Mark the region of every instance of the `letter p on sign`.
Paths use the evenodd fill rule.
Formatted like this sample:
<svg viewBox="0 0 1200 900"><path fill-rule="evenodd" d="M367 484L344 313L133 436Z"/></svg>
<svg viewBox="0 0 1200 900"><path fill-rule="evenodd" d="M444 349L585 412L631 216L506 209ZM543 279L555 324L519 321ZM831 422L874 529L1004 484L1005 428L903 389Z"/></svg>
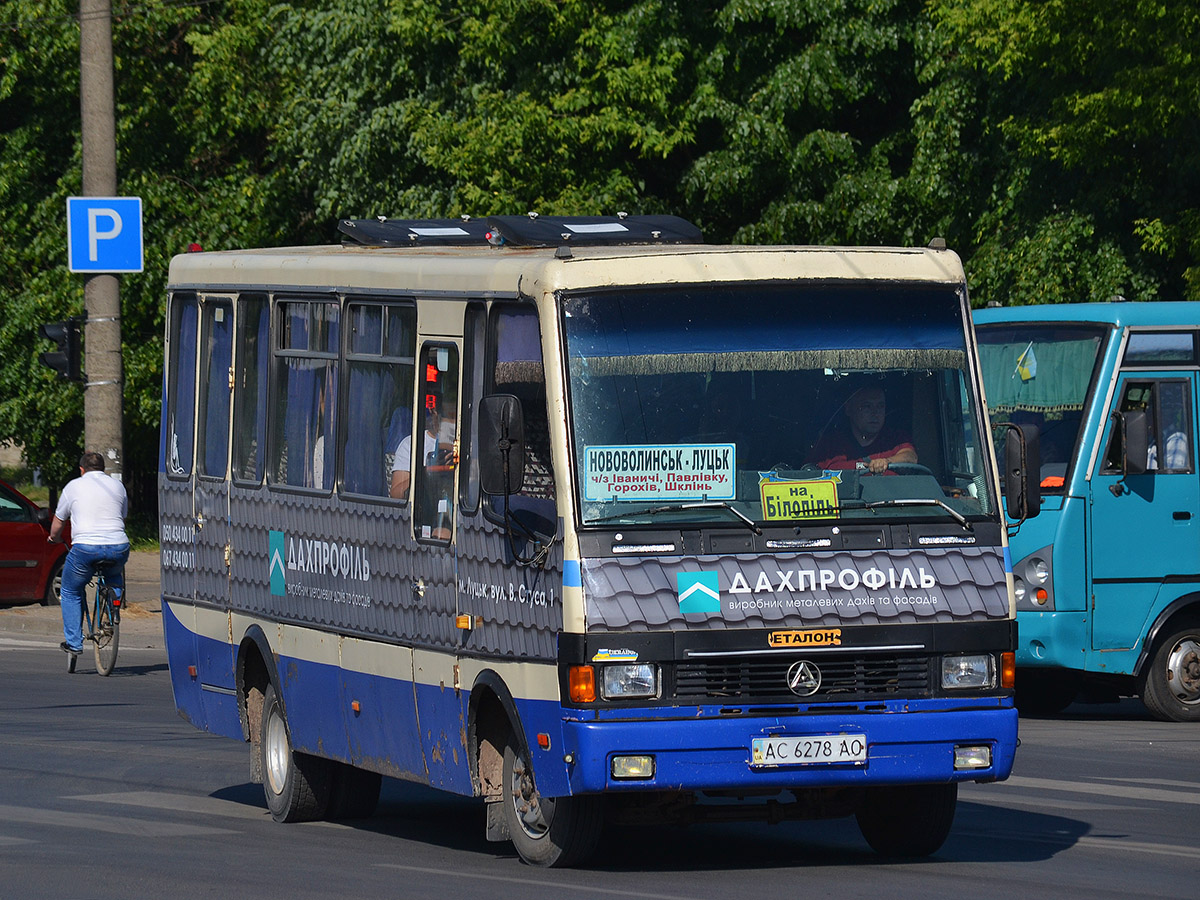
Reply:
<svg viewBox="0 0 1200 900"><path fill-rule="evenodd" d="M143 266L142 206L140 197L68 197L67 205L68 259L70 272L99 273L142 272Z"/></svg>

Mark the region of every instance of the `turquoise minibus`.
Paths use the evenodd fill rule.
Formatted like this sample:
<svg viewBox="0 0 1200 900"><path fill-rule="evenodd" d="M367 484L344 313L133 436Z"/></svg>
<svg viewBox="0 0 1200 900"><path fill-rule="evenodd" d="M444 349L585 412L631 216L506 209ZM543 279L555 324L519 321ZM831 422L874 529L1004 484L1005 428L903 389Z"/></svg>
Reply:
<svg viewBox="0 0 1200 900"><path fill-rule="evenodd" d="M1200 477L1196 466L1197 378L1200 373L1200 304L1177 302L1115 302L977 309L974 319L991 422L1036 428L1040 441L1040 515L1014 525L1010 536L1019 634L1017 658L1020 703L1024 710L1060 711L1089 686L1111 695L1139 695L1153 716L1168 721L1200 721ZM997 429L998 450L1011 429Z"/></svg>

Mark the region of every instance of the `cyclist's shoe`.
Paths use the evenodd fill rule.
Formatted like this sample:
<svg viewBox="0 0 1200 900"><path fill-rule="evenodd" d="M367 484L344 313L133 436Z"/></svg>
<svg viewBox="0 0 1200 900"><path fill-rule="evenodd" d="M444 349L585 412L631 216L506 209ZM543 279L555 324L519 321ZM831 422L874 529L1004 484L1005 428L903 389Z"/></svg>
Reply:
<svg viewBox="0 0 1200 900"><path fill-rule="evenodd" d="M69 654L75 656L81 655L82 649L74 649L69 647L65 640L64 642L60 642L60 649Z"/></svg>

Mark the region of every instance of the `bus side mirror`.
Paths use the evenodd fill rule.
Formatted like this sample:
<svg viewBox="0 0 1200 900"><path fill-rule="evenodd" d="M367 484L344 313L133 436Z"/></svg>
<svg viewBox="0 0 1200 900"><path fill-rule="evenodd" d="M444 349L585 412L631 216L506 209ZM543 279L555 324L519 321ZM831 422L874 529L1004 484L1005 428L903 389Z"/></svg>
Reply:
<svg viewBox="0 0 1200 900"><path fill-rule="evenodd" d="M1040 512L1041 498L1040 469L1040 435L1037 427L1033 425L1018 426L1011 423L1002 423L1010 430L1005 445L1005 492L1007 513L1011 520L1020 521L1037 516Z"/></svg>
<svg viewBox="0 0 1200 900"><path fill-rule="evenodd" d="M520 400L513 395L497 394L484 397L480 403L479 424L480 479L482 491L490 494L507 495L519 493L523 486L525 462L525 446L523 430L523 416Z"/></svg>
<svg viewBox="0 0 1200 900"><path fill-rule="evenodd" d="M1149 429L1145 410L1131 410L1123 412L1115 412L1111 415L1117 418L1122 450L1122 475L1133 475L1144 474L1147 470L1149 446Z"/></svg>

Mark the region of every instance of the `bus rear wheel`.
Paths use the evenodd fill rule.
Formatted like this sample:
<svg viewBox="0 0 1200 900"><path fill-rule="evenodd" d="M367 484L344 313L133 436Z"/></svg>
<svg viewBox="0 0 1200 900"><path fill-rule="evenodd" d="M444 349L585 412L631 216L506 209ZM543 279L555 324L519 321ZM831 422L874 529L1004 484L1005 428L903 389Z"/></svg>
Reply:
<svg viewBox="0 0 1200 900"><path fill-rule="evenodd" d="M516 737L510 737L504 751L503 774L504 797L503 810L510 837L520 858L528 864L541 867L565 867L581 863L593 853L599 841L603 824L602 798L594 795L550 798L542 796L537 790L532 766L527 751L517 746Z"/></svg>
<svg viewBox="0 0 1200 900"><path fill-rule="evenodd" d="M310 821L321 818L325 812L330 794L331 774L329 761L292 751L284 712L273 685L268 685L263 700L260 749L264 791L268 807L274 820L280 822Z"/></svg>
<svg viewBox="0 0 1200 900"><path fill-rule="evenodd" d="M868 788L856 815L860 830L869 845L880 855L895 857L921 857L931 855L939 849L948 837L956 811L958 787L956 783L944 784L885 786Z"/></svg>
<svg viewBox="0 0 1200 900"><path fill-rule="evenodd" d="M1146 708L1156 718L1163 721L1191 722L1200 720L1200 622L1191 622L1174 630L1158 643L1151 659L1142 675L1139 693Z"/></svg>

